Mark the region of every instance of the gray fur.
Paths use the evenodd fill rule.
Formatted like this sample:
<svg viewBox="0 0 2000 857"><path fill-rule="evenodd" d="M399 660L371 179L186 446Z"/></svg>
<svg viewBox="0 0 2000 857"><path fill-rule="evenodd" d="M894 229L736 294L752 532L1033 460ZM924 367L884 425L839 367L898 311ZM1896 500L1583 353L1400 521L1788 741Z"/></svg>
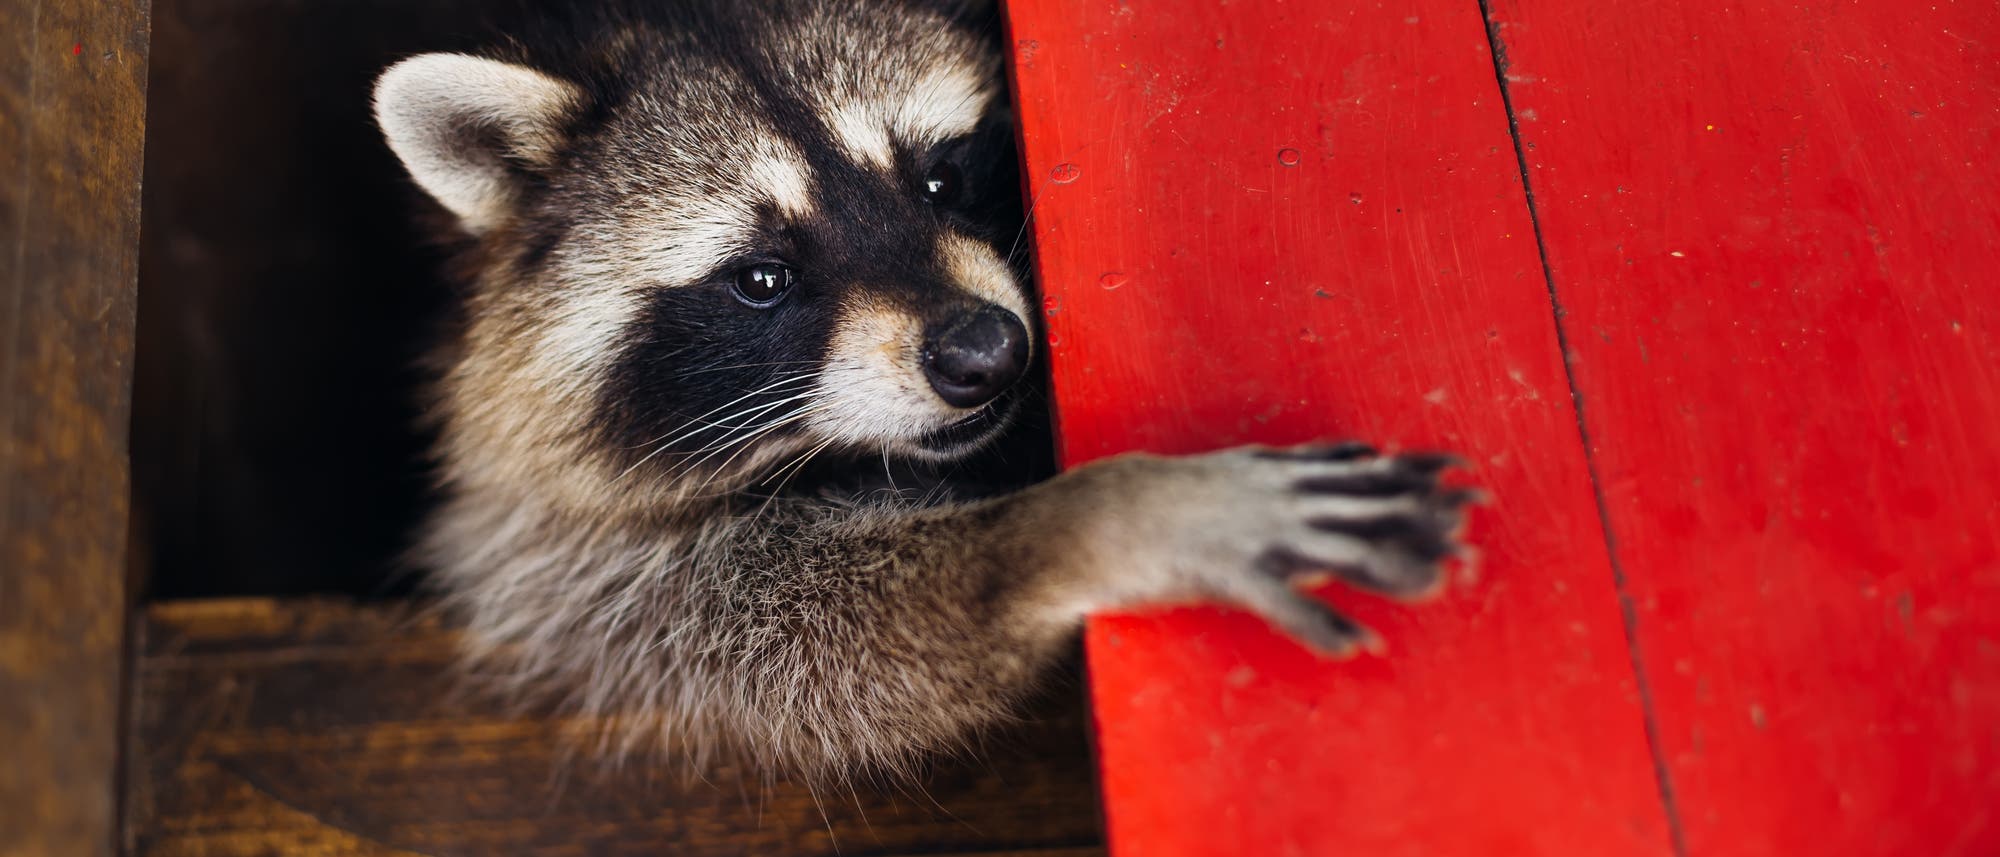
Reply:
<svg viewBox="0 0 2000 857"><path fill-rule="evenodd" d="M1238 450L1185 458L1122 456L985 500L929 464L968 461L993 442L1012 412L993 410L993 431L942 447L925 439L970 412L940 403L920 381L925 324L977 305L999 306L1026 322L1032 296L1005 256L1018 221L994 225L904 204L907 165L1006 108L997 54L956 12L911 4L795 0L746 11L708 3L657 16L611 14L553 47L507 46L480 60L414 59L384 74L377 116L416 180L455 213L468 291L461 330L440 347L434 408L442 500L417 551L467 628L466 655L478 675L525 698L553 697L606 724L610 750L727 752L818 777L900 769L1009 715L1093 610L1201 598L1243 605L1330 654L1372 644L1373 637L1292 588L1300 577L1330 571L1372 590L1413 597L1435 588L1467 495L1439 486L1440 457L1383 457L1352 447ZM778 219L825 257L875 265L864 275L822 264L787 314L751 315L722 298L731 261L772 252L763 226ZM808 359L759 363L760 355L803 337L821 343ZM653 400L662 388L713 397L694 407ZM789 340L763 340L765 319L798 326ZM742 335L704 340L720 327Z"/></svg>

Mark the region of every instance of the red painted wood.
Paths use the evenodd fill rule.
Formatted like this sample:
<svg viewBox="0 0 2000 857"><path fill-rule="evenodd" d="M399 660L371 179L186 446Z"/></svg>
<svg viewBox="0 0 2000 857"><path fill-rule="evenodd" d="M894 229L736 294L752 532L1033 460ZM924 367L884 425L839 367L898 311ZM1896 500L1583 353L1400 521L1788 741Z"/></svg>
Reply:
<svg viewBox="0 0 2000 857"><path fill-rule="evenodd" d="M1087 638L1111 841L1114 854L1583 855L1663 855L1669 849L1616 600L1512 146L1480 15L1473 3L1424 0L1387 6L1246 0L1225 4L1130 4L1116 0L1014 0L1009 5L1065 456L1071 463L1130 449L1189 452L1244 442L1344 437L1463 451L1498 501L1471 532L1486 553L1481 573L1436 604L1410 609L1337 592L1335 597L1383 633L1394 654L1343 663L1321 661L1244 614L1209 607L1094 620Z"/></svg>
<svg viewBox="0 0 2000 857"><path fill-rule="evenodd" d="M2000 28L2000 4L1985 0L1600 3L1594 0L1497 0L1517 113L1621 562L1638 605L1639 635L1690 855L1989 855L2000 854L2000 399Z"/></svg>

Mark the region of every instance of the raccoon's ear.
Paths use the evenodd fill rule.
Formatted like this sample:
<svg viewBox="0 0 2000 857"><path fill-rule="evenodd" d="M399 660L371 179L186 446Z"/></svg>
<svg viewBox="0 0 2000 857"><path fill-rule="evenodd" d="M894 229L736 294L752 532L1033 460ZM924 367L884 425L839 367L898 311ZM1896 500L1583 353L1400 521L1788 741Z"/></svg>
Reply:
<svg viewBox="0 0 2000 857"><path fill-rule="evenodd" d="M551 166L561 145L564 126L583 107L583 94L577 87L524 66L459 54L433 53L408 58L387 69L377 81L374 94L375 117L390 146L417 184L455 215L468 231L477 235L497 224L510 208L527 171Z"/></svg>

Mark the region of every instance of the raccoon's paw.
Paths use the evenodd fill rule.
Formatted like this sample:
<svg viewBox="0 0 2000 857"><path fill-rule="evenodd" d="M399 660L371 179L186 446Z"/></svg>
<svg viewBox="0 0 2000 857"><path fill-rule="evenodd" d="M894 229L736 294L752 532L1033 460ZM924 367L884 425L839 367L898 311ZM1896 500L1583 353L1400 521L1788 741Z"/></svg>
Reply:
<svg viewBox="0 0 2000 857"><path fill-rule="evenodd" d="M1190 468L1172 481L1187 479L1176 510L1161 516L1174 524L1156 543L1178 575L1201 591L1251 609L1311 647L1338 656L1381 647L1374 634L1298 589L1330 575L1363 590L1410 601L1434 595L1443 583L1442 563L1470 552L1458 539L1467 505L1482 497L1478 491L1443 484L1441 475L1459 462L1453 456L1431 453L1385 455L1358 443L1276 448L1246 448L1179 460Z"/></svg>

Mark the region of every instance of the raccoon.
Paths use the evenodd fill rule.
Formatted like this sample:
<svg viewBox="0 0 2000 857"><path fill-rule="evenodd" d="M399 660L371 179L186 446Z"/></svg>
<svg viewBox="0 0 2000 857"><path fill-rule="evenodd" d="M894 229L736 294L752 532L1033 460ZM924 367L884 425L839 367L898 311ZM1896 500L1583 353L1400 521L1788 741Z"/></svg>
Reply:
<svg viewBox="0 0 2000 857"><path fill-rule="evenodd" d="M901 770L1007 717L1069 648L1085 614L1108 608L1202 599L1242 606L1329 656L1377 647L1374 635L1297 588L1329 574L1369 591L1413 599L1437 588L1471 494L1440 479L1454 461L1440 454L1384 455L1357 443L1238 449L1186 457L1124 454L1047 478L1047 420L1035 419L1042 351L1019 243L1026 226L993 9L925 0L682 0L581 11L478 53L418 54L385 70L374 91L378 125L416 185L443 208L462 286L459 323L437 348L432 403L439 498L416 552L463 623L466 661L503 691L561 701L585 719L609 724L610 751L730 752L771 768L818 778Z"/></svg>

